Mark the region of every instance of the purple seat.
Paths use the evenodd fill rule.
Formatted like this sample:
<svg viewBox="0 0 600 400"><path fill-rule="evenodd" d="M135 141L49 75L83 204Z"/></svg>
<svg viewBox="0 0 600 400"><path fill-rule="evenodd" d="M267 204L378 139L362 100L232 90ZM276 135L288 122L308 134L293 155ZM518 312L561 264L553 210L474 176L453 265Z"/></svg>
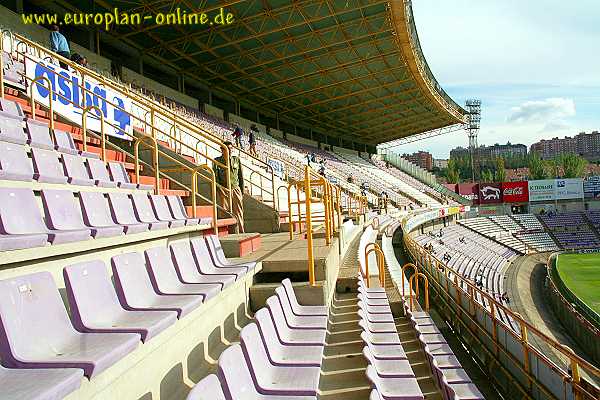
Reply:
<svg viewBox="0 0 600 400"><path fill-rule="evenodd" d="M266 347L270 362L274 365L291 365L302 366L306 365L320 367L323 353L324 347L320 345L287 345L282 343L278 338L275 326L267 309L261 308L255 315L256 326L253 324L259 332L264 345ZM251 325L247 325L242 332L242 341L243 339L244 331ZM256 316L260 311L260 321ZM255 334L252 332L246 332L246 334ZM254 331L254 327L249 329Z"/></svg>
<svg viewBox="0 0 600 400"><path fill-rule="evenodd" d="M317 400L316 395L307 396L295 394L290 395L286 392L285 394L274 394L268 393L257 387L256 383L258 379L255 375L249 362L240 344L235 344L225 349L219 358L218 369L218 374L225 392L227 400Z"/></svg>
<svg viewBox="0 0 600 400"><path fill-rule="evenodd" d="M455 400L484 400L484 397L478 389L473 383L460 383L458 384L448 384L448 390L449 398Z"/></svg>
<svg viewBox="0 0 600 400"><path fill-rule="evenodd" d="M292 311L295 315L302 316L328 316L328 311L326 306L310 306L300 305L297 300L293 286L290 280L287 278L282 281L282 285L285 291L291 306Z"/></svg>
<svg viewBox="0 0 600 400"><path fill-rule="evenodd" d="M415 377L415 375L408 360L388 359L377 359L371 352L370 347L366 346L363 349L363 353L369 364L373 366L380 377Z"/></svg>
<svg viewBox="0 0 600 400"><path fill-rule="evenodd" d="M221 284L189 283L182 283L179 279L171 258L169 250L165 247L160 246L145 250L147 266L153 285L158 294L191 295L200 295L205 301L219 293L221 289Z"/></svg>
<svg viewBox="0 0 600 400"><path fill-rule="evenodd" d="M269 359L266 348L256 324L252 323L242 329L240 336L243 351L257 386L262 393L278 395L301 395L316 396L318 387L320 371L320 366L298 366L297 364L281 366L277 365L272 365Z"/></svg>
<svg viewBox="0 0 600 400"><path fill-rule="evenodd" d="M384 400L423 400L424 397L420 389L416 377L384 378L378 375L375 369L372 365L368 365L366 373L367 377L371 382Z"/></svg>
<svg viewBox="0 0 600 400"><path fill-rule="evenodd" d="M286 321L283 310L277 296L271 296L266 301L267 306L277 331L278 337L281 343L288 345L312 345L325 346L326 329L296 329L289 327Z"/></svg>
<svg viewBox="0 0 600 400"><path fill-rule="evenodd" d="M40 148L48 150L54 150L54 144L52 140L49 128L47 124L42 122L36 121L29 118L26 122L26 129L28 137L27 143L33 147Z"/></svg>
<svg viewBox="0 0 600 400"><path fill-rule="evenodd" d="M136 218L139 222L149 224L150 230L154 230L165 229L169 227L169 222L158 221L155 216L147 194L132 194L131 197L133 202L133 206Z"/></svg>
<svg viewBox="0 0 600 400"><path fill-rule="evenodd" d="M68 178L68 183L76 185L87 186L94 186L95 182L90 177L83 157L66 153L61 153L61 157L64 169L64 173Z"/></svg>
<svg viewBox="0 0 600 400"><path fill-rule="evenodd" d="M215 283L221 285L221 290L234 282L236 278L235 275L213 274L204 274L198 269L192 253L190 244L187 240L171 244L170 248L173 262L176 268L178 275L180 281L184 283Z"/></svg>
<svg viewBox="0 0 600 400"><path fill-rule="evenodd" d="M27 144L27 136L24 131L21 120L10 118L5 117L7 116L0 116L0 141L8 142L16 144Z"/></svg>
<svg viewBox="0 0 600 400"><path fill-rule="evenodd" d="M124 231L124 227L116 224L112 219L106 199L103 193L97 192L85 192L83 191L79 193L79 200L85 225L89 227L101 229L110 230L113 236L122 234Z"/></svg>
<svg viewBox="0 0 600 400"><path fill-rule="evenodd" d="M395 325L392 323L374 323L369 321L365 319L364 313L361 309L358 312L361 319L359 322L359 324L363 329L373 333L377 334L378 340L383 340L384 337L389 338L385 340L391 341L395 341L394 335L398 336L397 335L397 331Z"/></svg>
<svg viewBox="0 0 600 400"><path fill-rule="evenodd" d="M391 315L392 313L391 309L389 305L389 301L381 302L381 305L373 305L369 303L369 299L368 299L360 294L358 296L359 299L358 306L369 314Z"/></svg>
<svg viewBox="0 0 600 400"><path fill-rule="evenodd" d="M117 186L116 182L111 181L107 170L105 162L99 159L91 158L87 158L87 163L88 167L89 175L94 181L96 186L103 187L112 188L116 188Z"/></svg>
<svg viewBox="0 0 600 400"><path fill-rule="evenodd" d="M159 221L169 222L169 228L175 228L184 226L186 223L186 219L175 219L172 215L167 201L165 196L161 195L151 195L150 197L151 203L154 213Z"/></svg>
<svg viewBox="0 0 600 400"><path fill-rule="evenodd" d="M48 400L61 399L79 388L83 377L83 370L79 369L8 369L0 366L0 386L3 400Z"/></svg>
<svg viewBox="0 0 600 400"><path fill-rule="evenodd" d="M112 365L139 346L140 335L128 333L79 333L72 326L57 288L50 272L40 272L11 279L0 281L0 341L3 361L10 366L29 368L82 368L86 376L90 378L95 376ZM43 334L43 341L38 337Z"/></svg>
<svg viewBox="0 0 600 400"><path fill-rule="evenodd" d="M111 262L116 291L120 302L126 310L170 310L178 312L178 318L181 318L189 313L202 304L203 300L201 296L193 295L160 295L155 292L149 275L146 268L143 255L139 253L134 252L119 255L112 257Z"/></svg>
<svg viewBox="0 0 600 400"><path fill-rule="evenodd" d="M119 227L109 227L89 228L84 225L82 216L76 201L72 192L63 190L49 190L47 189L42 191L42 197L47 225L52 229L69 234L73 240L81 241L89 239L90 235L96 238L112 236L120 234Z"/></svg>
<svg viewBox="0 0 600 400"><path fill-rule="evenodd" d="M206 399L217 400L227 400L219 379L215 374L212 374L207 376L195 385L187 396L186 400L202 400Z"/></svg>
<svg viewBox="0 0 600 400"><path fill-rule="evenodd" d="M138 311L124 310L120 304L116 293L106 269L104 262L98 260L66 266L63 270L67 295L73 318L73 324L78 331L85 332L110 332L139 333L144 343L177 321L177 313L173 311Z"/></svg>
<svg viewBox="0 0 600 400"><path fill-rule="evenodd" d="M126 234L130 234L144 232L149 230L149 224L139 222L135 217L131 200L128 194L124 193L108 193L108 197L112 219L120 225L124 226Z"/></svg>
<svg viewBox="0 0 600 400"><path fill-rule="evenodd" d="M119 187L126 189L132 189L151 190L155 189L153 185L148 185L131 183L127 172L123 164L119 162L112 162L108 161L108 168L112 181L116 182Z"/></svg>
<svg viewBox="0 0 600 400"><path fill-rule="evenodd" d="M374 358L382 360L403 360L407 359L406 354L401 344L394 344L390 345L373 343L369 334L367 331L363 331L360 336L365 343L369 349Z"/></svg>
<svg viewBox="0 0 600 400"><path fill-rule="evenodd" d="M189 218L187 214L183 203L180 197L173 195L166 196L170 211L174 218L178 220L186 220L186 226L196 225L201 221L197 218Z"/></svg>
<svg viewBox="0 0 600 400"><path fill-rule="evenodd" d="M14 101L2 98L0 98L0 107L3 114L12 118L21 120L25 120L25 115L20 104Z"/></svg>
<svg viewBox="0 0 600 400"><path fill-rule="evenodd" d="M35 172L34 179L42 183L51 183L62 184L67 183L67 178L64 174L64 169L59 160L59 153L49 150L33 148L31 150L34 169Z"/></svg>
<svg viewBox="0 0 600 400"><path fill-rule="evenodd" d="M283 287L280 286L275 289L275 295L279 300L283 310L284 316L289 327L296 329L326 329L328 320L327 317L319 316L298 316L293 313L287 296Z"/></svg>
<svg viewBox="0 0 600 400"><path fill-rule="evenodd" d="M426 334L420 334L419 336L419 340L423 343L428 345L435 344L443 344L447 343L445 339L442 334L436 333L430 333Z"/></svg>
<svg viewBox="0 0 600 400"><path fill-rule="evenodd" d="M54 138L55 144L54 149L60 152L75 155L79 155L85 158L91 158L98 159L99 155L94 153L82 151L78 150L71 135L67 132L60 130L54 129Z"/></svg>
<svg viewBox="0 0 600 400"><path fill-rule="evenodd" d="M358 303L359 308L358 312L360 316L367 321L374 323L390 323L394 326L394 316L390 313L369 313L367 310L367 305L360 300Z"/></svg>
<svg viewBox="0 0 600 400"><path fill-rule="evenodd" d="M33 180L34 173L31 160L28 155L24 146L12 143L4 142L0 142L0 179L6 180L29 181Z"/></svg>
<svg viewBox="0 0 600 400"><path fill-rule="evenodd" d="M233 266L216 266L213 262L207 247L206 241L202 238L195 238L190 240L195 261L198 268L202 273L227 274L234 274L237 279L246 274L247 270L248 270L246 266L241 266L237 267Z"/></svg>
<svg viewBox="0 0 600 400"><path fill-rule="evenodd" d="M231 263L225 256L221 245L218 236L214 235L206 235L205 238L210 255L214 265L218 267L245 267L249 270L254 269L257 263L253 261L237 263Z"/></svg>

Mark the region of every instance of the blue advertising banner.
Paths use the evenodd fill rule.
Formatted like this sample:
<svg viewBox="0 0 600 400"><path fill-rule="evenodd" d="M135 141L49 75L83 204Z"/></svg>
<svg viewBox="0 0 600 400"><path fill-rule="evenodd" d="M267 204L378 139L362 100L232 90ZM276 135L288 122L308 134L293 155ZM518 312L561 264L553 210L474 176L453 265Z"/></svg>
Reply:
<svg viewBox="0 0 600 400"><path fill-rule="evenodd" d="M600 176L594 176L586 179L583 183L583 189L585 198L590 199L600 199Z"/></svg>

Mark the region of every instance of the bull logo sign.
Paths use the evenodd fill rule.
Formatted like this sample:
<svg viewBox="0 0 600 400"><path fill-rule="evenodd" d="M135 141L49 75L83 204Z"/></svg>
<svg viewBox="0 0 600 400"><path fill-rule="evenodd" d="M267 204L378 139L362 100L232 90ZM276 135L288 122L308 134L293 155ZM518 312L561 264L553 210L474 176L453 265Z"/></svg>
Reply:
<svg viewBox="0 0 600 400"><path fill-rule="evenodd" d="M484 200L500 200L500 189L498 188L493 187L489 186L486 186L481 189L480 188L481 195Z"/></svg>

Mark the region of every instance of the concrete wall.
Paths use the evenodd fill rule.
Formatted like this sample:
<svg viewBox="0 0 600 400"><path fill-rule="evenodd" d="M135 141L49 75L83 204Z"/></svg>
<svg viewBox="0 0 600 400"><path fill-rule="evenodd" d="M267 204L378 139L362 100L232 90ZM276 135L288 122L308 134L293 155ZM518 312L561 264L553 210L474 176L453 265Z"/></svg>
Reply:
<svg viewBox="0 0 600 400"><path fill-rule="evenodd" d="M222 119L224 119L224 114L223 110L213 106L209 104L204 104L204 112L209 115Z"/></svg>
<svg viewBox="0 0 600 400"><path fill-rule="evenodd" d="M127 68L123 67L123 79L127 82L131 83L134 82L138 86L142 86L159 94L195 109L198 109L199 104L198 100L184 94L176 90L161 84L134 71Z"/></svg>
<svg viewBox="0 0 600 400"><path fill-rule="evenodd" d="M317 142L312 140L303 138L289 133L287 133L287 140L298 143L303 144L310 146L317 147Z"/></svg>

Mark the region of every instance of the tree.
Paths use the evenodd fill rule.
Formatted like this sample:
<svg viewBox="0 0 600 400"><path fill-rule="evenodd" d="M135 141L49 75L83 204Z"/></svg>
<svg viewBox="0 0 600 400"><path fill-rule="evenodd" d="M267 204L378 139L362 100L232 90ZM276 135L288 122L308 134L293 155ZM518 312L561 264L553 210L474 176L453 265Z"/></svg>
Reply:
<svg viewBox="0 0 600 400"><path fill-rule="evenodd" d="M544 162L542 161L537 153L534 152L530 154L528 162L529 172L529 176L531 180L536 180L547 179L549 176L547 168Z"/></svg>
<svg viewBox="0 0 600 400"><path fill-rule="evenodd" d="M494 175L492 171L488 169L486 169L482 171L481 176L481 182L486 182L486 183L495 181L494 180Z"/></svg>
<svg viewBox="0 0 600 400"><path fill-rule="evenodd" d="M563 154L559 159L559 163L562 167L563 171L563 178L584 178L588 163L584 158L577 155L577 154L570 153L568 154Z"/></svg>
<svg viewBox="0 0 600 400"><path fill-rule="evenodd" d="M499 157L495 159L497 160L496 161L495 182L504 182L506 179L506 173L504 161L503 157Z"/></svg>
<svg viewBox="0 0 600 400"><path fill-rule="evenodd" d="M450 183L459 183L460 179L459 171L458 171L455 159L450 159L448 163L447 176L449 184Z"/></svg>

